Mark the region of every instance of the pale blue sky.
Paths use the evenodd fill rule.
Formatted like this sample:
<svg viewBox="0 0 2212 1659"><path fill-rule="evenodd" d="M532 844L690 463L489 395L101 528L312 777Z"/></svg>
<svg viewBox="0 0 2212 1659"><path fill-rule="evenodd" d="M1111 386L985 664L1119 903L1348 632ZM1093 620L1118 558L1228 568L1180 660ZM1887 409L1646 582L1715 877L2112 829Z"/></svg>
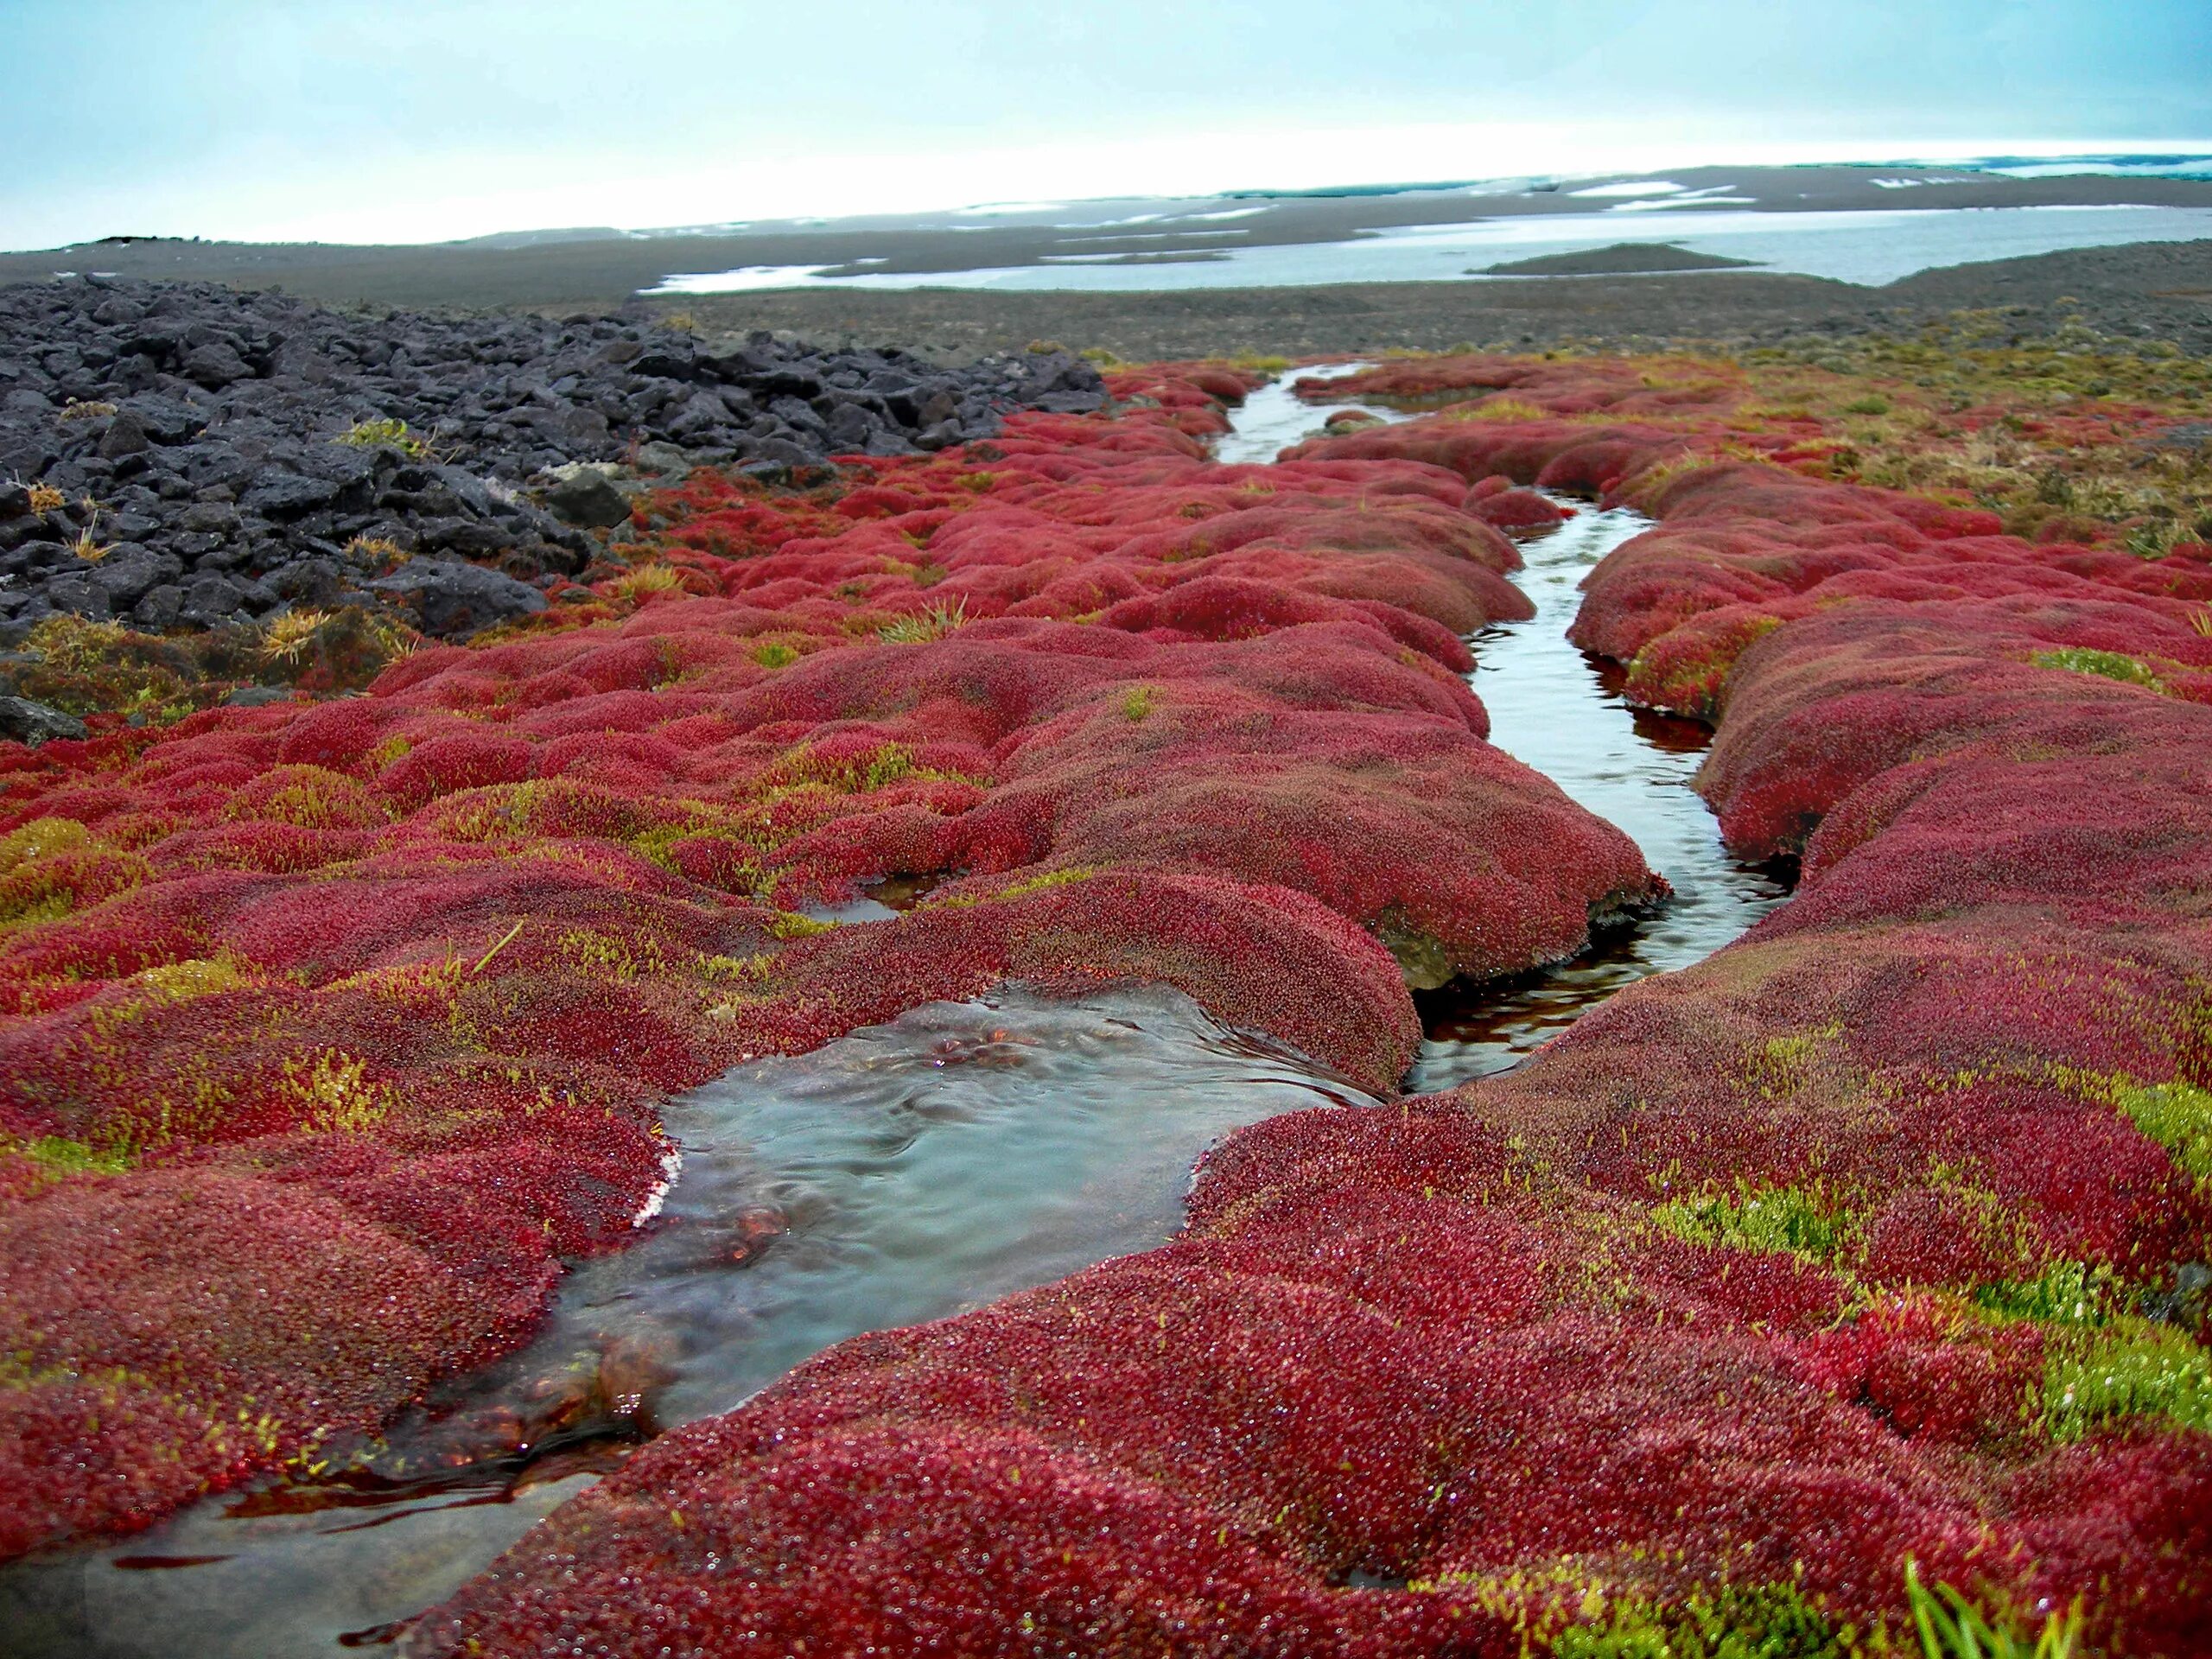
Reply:
<svg viewBox="0 0 2212 1659"><path fill-rule="evenodd" d="M1285 0L1280 3L1161 3L1157 0L815 0L588 3L571 0L0 0L0 60L10 67L0 111L0 246L29 247L122 232L354 240L443 238L553 224L652 226L799 213L933 208L979 201L1686 165L1700 161L1901 156L2045 145L2111 148L2212 138L2212 6L2202 0Z"/></svg>

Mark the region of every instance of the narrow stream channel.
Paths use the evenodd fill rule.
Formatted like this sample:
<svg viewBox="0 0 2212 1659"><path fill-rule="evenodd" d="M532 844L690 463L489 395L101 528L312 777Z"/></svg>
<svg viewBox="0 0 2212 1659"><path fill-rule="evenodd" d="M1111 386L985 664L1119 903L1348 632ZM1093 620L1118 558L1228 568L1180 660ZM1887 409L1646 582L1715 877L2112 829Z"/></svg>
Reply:
<svg viewBox="0 0 2212 1659"><path fill-rule="evenodd" d="M1582 579L1602 557L1652 522L1625 508L1598 512L1564 496L1554 499L1577 516L1522 544L1526 567L1516 582L1537 607L1533 620L1484 630L1471 641L1478 662L1470 682L1491 715L1492 743L1544 774L1581 805L1626 831L1675 890L1671 899L1603 930L1585 954L1570 963L1511 980L1420 995L1427 1040L1404 1085L1408 1093L1438 1090L1507 1067L1566 1027L1588 1006L1639 978L1691 965L1732 941L1788 896L1786 871L1745 864L1726 851L1712 814L1689 785L1711 736L1702 722L1629 708L1618 692L1620 670L1580 651L1567 639Z"/></svg>
<svg viewBox="0 0 2212 1659"><path fill-rule="evenodd" d="M389 1644L409 1617L448 1595L540 1518L658 1432L734 1406L822 1348L858 1332L939 1318L1166 1239L1179 1225L1192 1163L1230 1128L1308 1105L1370 1106L1375 1100L1281 1046L1221 1027L1179 993L1146 987L1053 1002L1012 988L970 1003L931 1005L803 1056L750 1065L670 1103L664 1118L684 1150L660 1211L629 1249L580 1265L563 1283L542 1335L518 1356L447 1387L397 1426L366 1465L341 1477L265 1486L206 1501L151 1532L105 1547L29 1560L0 1573L0 1645L22 1659L333 1655ZM1422 997L1427 1038L1406 1087L1422 1092L1504 1068L1618 986L1709 955L1783 899L1781 880L1731 861L1688 781L1705 740L1700 726L1630 711L1598 665L1564 640L1580 576L1645 520L1578 509L1575 518L1523 545L1535 620L1478 635L1475 688L1491 710L1496 742L1632 835L1676 890L1670 902L1610 929L1577 961L1503 984L1450 988ZM1326 410L1290 396L1291 376L1254 393L1217 450L1223 461L1262 462L1317 427ZM845 922L887 917L912 894L885 891L828 914Z"/></svg>

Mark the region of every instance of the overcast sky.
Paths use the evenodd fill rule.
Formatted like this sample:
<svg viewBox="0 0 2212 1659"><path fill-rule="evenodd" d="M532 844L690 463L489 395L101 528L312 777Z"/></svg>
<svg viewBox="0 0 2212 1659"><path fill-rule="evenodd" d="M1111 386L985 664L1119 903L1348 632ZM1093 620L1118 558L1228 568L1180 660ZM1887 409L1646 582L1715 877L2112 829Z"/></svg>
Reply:
<svg viewBox="0 0 2212 1659"><path fill-rule="evenodd" d="M360 241L433 239L555 225L642 226L1077 197L1679 166L1707 160L1881 159L2012 149L2212 143L2212 4L2204 0L1288 0L1272 4L1154 0L1 0L0 247L37 248L117 232Z"/></svg>

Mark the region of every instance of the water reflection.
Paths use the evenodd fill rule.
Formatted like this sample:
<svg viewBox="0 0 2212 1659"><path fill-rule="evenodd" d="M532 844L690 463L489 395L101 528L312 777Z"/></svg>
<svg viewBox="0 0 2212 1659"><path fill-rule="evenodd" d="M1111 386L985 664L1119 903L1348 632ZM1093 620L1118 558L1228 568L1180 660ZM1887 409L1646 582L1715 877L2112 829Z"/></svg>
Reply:
<svg viewBox="0 0 2212 1659"><path fill-rule="evenodd" d="M1517 582L1537 607L1533 620L1485 630L1474 639L1478 664L1470 682L1491 713L1492 742L1546 775L1580 804L1628 832L1675 890L1672 899L1599 931L1583 956L1557 968L1477 986L1452 986L1419 997L1427 1036L1407 1089L1432 1091L1506 1068L1567 1026L1592 1003L1639 978L1694 963L1731 941L1788 896L1787 868L1745 865L1723 849L1713 817L1689 785L1710 734L1700 722L1630 708L1623 698L1620 667L1582 652L1567 639L1582 579L1602 557L1651 523L1629 509L1598 511L1556 496L1576 517L1522 543L1527 567Z"/></svg>

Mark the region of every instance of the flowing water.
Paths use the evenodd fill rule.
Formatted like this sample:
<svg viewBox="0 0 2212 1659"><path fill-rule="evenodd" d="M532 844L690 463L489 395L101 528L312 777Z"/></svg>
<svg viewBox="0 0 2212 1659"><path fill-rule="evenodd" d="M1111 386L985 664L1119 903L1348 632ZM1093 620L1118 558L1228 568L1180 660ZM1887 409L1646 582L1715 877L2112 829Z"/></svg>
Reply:
<svg viewBox="0 0 2212 1659"><path fill-rule="evenodd" d="M1619 694L1619 668L1580 651L1567 639L1582 579L1606 555L1652 523L1629 509L1599 510L1556 493L1550 498L1575 516L1554 529L1524 538L1519 585L1536 607L1532 620L1484 629L1471 640L1478 663L1470 683L1490 712L1492 743L1553 779L1574 801L1627 831L1674 889L1672 898L1605 926L1574 961L1503 982L1451 986L1420 996L1427 1039L1404 1085L1408 1092L1432 1092L1508 1067L1571 1023L1586 1007L1637 979L1693 964L1731 941L1788 896L1787 871L1742 863L1723 848L1714 819L1689 785L1711 734L1701 722L1631 709ZM1305 404L1290 391L1298 378L1341 378L1373 365L1359 363L1289 372L1250 396L1215 451L1223 461L1265 461L1318 429L1328 403ZM1385 405L1351 404L1387 423L1411 416Z"/></svg>
<svg viewBox="0 0 2212 1659"><path fill-rule="evenodd" d="M446 1390L392 1430L388 1450L353 1475L250 1491L203 1503L149 1535L17 1567L0 1579L0 1620L11 1656L299 1655L381 1644L398 1621L448 1596L544 1514L656 1431L729 1409L814 1353L855 1333L938 1319L1165 1240L1179 1227L1192 1164L1208 1145L1235 1127L1309 1106L1373 1106L1376 1100L1279 1044L1221 1027L1181 993L1155 986L1055 1001L1012 989L969 1003L929 1005L797 1058L756 1062L671 1103L663 1116L683 1160L636 1244L579 1266L563 1282L544 1333L521 1353Z"/></svg>
<svg viewBox="0 0 2212 1659"><path fill-rule="evenodd" d="M1250 393L1232 417L1233 430L1216 440L1214 457L1225 464L1271 463L1282 449L1321 431L1330 406L1303 401L1291 389L1299 379L1327 381L1344 378L1378 365L1371 362L1359 361L1315 368L1294 369ZM1353 405L1387 424L1412 417L1404 411L1366 405Z"/></svg>
<svg viewBox="0 0 2212 1659"><path fill-rule="evenodd" d="M1492 743L1548 777L1579 804L1626 831L1675 890L1672 898L1600 930L1589 950L1571 963L1503 983L1449 988L1421 996L1427 1038L1405 1088L1413 1092L1439 1090L1508 1066L1566 1027L1587 1007L1638 978L1691 965L1730 942L1788 896L1786 871L1742 863L1722 847L1715 820L1689 785L1710 736L1702 722L1630 709L1619 694L1619 669L1581 652L1567 640L1581 580L1605 555L1651 523L1627 509L1597 511L1554 497L1577 516L1522 545L1526 568L1516 581L1537 607L1532 621L1486 629L1472 641L1478 664L1470 682L1491 714Z"/></svg>
<svg viewBox="0 0 2212 1659"><path fill-rule="evenodd" d="M212 1498L138 1538L20 1564L0 1576L0 1624L10 1655L101 1659L313 1655L377 1647L656 1432L734 1407L813 1354L855 1333L940 1318L1164 1240L1179 1225L1192 1162L1233 1128L1310 1105L1371 1106L1375 1100L1281 1045L1223 1028L1179 992L1147 987L1052 1001L1012 988L969 1003L930 1005L802 1056L754 1063L671 1103L663 1116L683 1155L630 1249L578 1265L564 1281L541 1336L515 1357L449 1385L392 1429L382 1451L351 1472ZM1496 742L1635 836L1675 896L1609 929L1576 961L1504 984L1451 988L1423 998L1428 1034L1408 1089L1433 1090L1506 1066L1623 983L1696 960L1733 938L1784 895L1778 878L1731 861L1689 784L1704 729L1627 709L1600 665L1565 642L1580 575L1645 522L1628 512L1578 511L1573 520L1524 544L1535 620L1478 635L1475 688L1491 710ZM1217 449L1222 461L1265 461L1316 427L1325 407L1300 404L1281 382L1255 393ZM912 904L919 884L903 883L822 913L830 920L878 920Z"/></svg>

